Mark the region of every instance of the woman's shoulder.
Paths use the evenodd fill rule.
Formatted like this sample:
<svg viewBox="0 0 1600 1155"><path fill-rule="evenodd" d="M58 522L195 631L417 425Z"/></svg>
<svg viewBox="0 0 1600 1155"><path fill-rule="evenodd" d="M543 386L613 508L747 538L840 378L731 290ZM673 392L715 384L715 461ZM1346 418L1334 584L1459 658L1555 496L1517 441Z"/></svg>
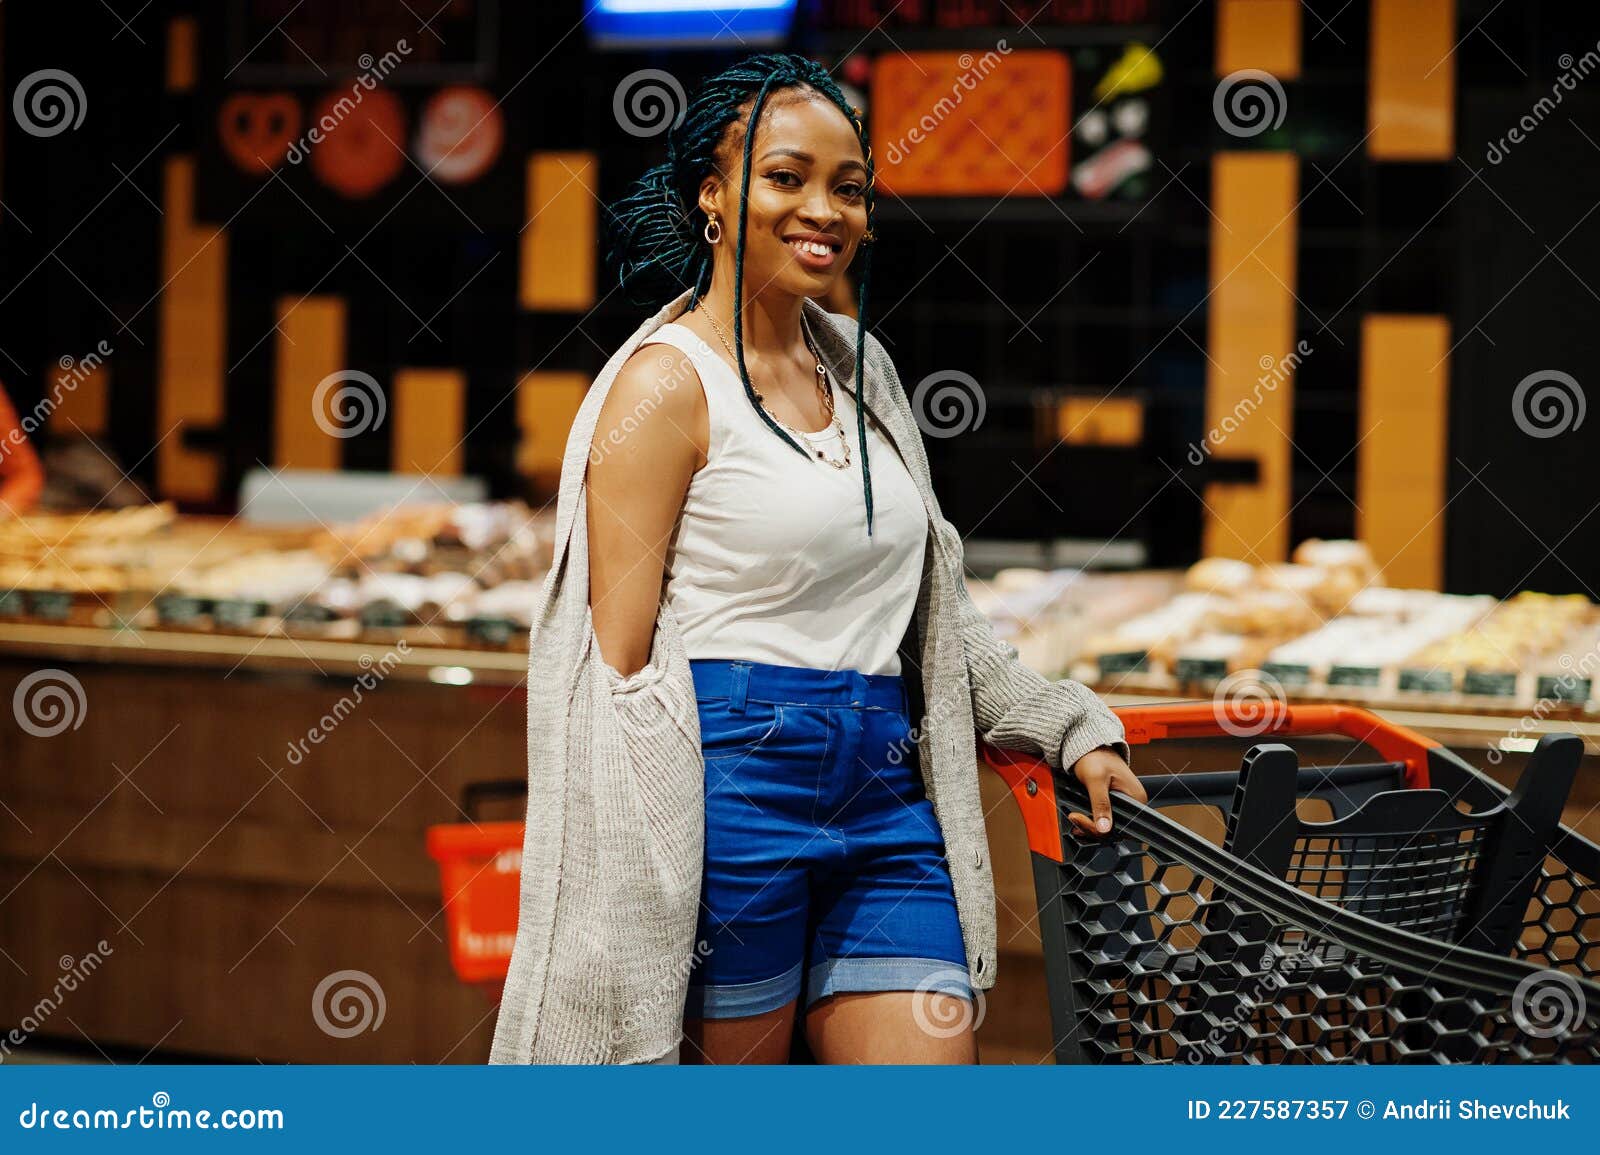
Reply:
<svg viewBox="0 0 1600 1155"><path fill-rule="evenodd" d="M616 443L640 433L684 444L684 433L690 433L689 441L704 455L706 447L708 419L706 401L693 360L685 351L663 341L640 345L618 369L603 400L593 440L595 444Z"/></svg>

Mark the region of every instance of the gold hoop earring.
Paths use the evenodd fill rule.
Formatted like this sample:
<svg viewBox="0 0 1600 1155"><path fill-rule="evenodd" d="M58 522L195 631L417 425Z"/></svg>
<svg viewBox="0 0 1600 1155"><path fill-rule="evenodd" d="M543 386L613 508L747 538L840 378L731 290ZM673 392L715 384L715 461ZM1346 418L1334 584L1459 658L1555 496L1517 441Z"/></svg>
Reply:
<svg viewBox="0 0 1600 1155"><path fill-rule="evenodd" d="M719 219L715 214L711 214L703 231L704 240L709 244L714 245L719 244L722 237L722 229Z"/></svg>

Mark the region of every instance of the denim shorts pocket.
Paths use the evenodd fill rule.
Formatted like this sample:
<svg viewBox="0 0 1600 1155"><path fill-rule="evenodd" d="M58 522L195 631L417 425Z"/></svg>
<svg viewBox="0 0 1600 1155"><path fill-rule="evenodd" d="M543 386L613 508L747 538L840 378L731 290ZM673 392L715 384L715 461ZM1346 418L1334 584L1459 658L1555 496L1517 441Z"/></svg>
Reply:
<svg viewBox="0 0 1600 1155"><path fill-rule="evenodd" d="M734 713L725 699L699 702L702 751L706 762L747 755L775 740L783 725L784 708L774 703L747 701L742 712Z"/></svg>

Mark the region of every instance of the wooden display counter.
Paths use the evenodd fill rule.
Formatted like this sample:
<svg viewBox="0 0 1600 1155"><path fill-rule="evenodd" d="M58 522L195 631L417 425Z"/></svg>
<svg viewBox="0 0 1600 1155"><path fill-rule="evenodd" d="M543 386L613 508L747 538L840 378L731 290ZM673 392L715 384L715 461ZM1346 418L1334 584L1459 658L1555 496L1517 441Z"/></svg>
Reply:
<svg viewBox="0 0 1600 1155"><path fill-rule="evenodd" d="M14 706L14 720L0 734L0 1026L31 1023L27 1037L94 1047L273 1062L483 1062L492 1036L495 1009L479 991L459 984L449 967L437 870L423 849L427 826L466 819L458 805L469 782L525 779L525 653L347 642L7 623L0 627L0 691ZM987 995L980 1041L986 1061L1039 1061L1050 1041L1029 862L1020 819L997 776L984 774L1001 942L1000 984ZM1499 743L1514 718L1481 714L1385 709L1386 714L1472 756ZM1138 748L1134 766L1141 771L1207 770L1235 766L1246 742L1197 741ZM1597 777L1586 765L1567 817L1592 837L1599 836ZM111 949L94 973L53 1004L57 979L104 940ZM1332 763L1349 754L1337 741L1298 742L1305 760ZM1600 724L1562 720L1542 726L1580 731L1593 752L1600 748ZM350 1031L364 989L377 1027ZM1514 749L1493 772L1509 779L1523 760ZM1107 695L1113 705L1152 700L1150 694ZM521 817L513 805L481 818ZM349 991L342 1002L318 988Z"/></svg>
<svg viewBox="0 0 1600 1155"><path fill-rule="evenodd" d="M0 629L0 693L13 702L26 679L54 671L21 692L35 700L30 732L13 723L0 730L0 970L0 1024L40 1021L32 1034L97 1045L269 1061L360 1062L481 1062L487 1054L495 1018L484 995L457 982L448 964L437 870L422 848L425 827L462 818L457 802L469 781L526 777L524 655L413 651L391 666L382 647L184 634L141 634L7 626ZM103 939L113 948L101 967L47 1015L34 1012L62 975L62 961L83 958ZM332 991L363 986L384 1015L375 1028L343 1036L356 1001L337 1002ZM312 1000L324 980L349 970L372 977L333 981L319 1011Z"/></svg>

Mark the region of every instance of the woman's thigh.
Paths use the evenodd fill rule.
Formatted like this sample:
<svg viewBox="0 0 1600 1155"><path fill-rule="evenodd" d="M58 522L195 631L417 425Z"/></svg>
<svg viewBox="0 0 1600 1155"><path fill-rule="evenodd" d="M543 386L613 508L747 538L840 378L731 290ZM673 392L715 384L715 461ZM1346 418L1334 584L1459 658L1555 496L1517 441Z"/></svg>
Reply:
<svg viewBox="0 0 1600 1155"><path fill-rule="evenodd" d="M797 1004L794 1000L772 1011L746 1017L713 1019L689 1018L684 1021L684 1042L680 1049L681 1062L685 1064L784 1064L789 1058Z"/></svg>
<svg viewBox="0 0 1600 1155"><path fill-rule="evenodd" d="M807 1041L820 1064L972 1064L977 1062L972 1002L959 996L923 991L842 992L817 1001L804 1018Z"/></svg>
<svg viewBox="0 0 1600 1155"><path fill-rule="evenodd" d="M978 1062L971 1003L964 998L938 993L890 991L837 994L815 1003L805 1018L806 1040L819 1064L972 1064ZM685 1064L785 1064L790 1057L797 1004L792 1001L779 1009L759 1015L727 1019L686 1019L680 1061Z"/></svg>

